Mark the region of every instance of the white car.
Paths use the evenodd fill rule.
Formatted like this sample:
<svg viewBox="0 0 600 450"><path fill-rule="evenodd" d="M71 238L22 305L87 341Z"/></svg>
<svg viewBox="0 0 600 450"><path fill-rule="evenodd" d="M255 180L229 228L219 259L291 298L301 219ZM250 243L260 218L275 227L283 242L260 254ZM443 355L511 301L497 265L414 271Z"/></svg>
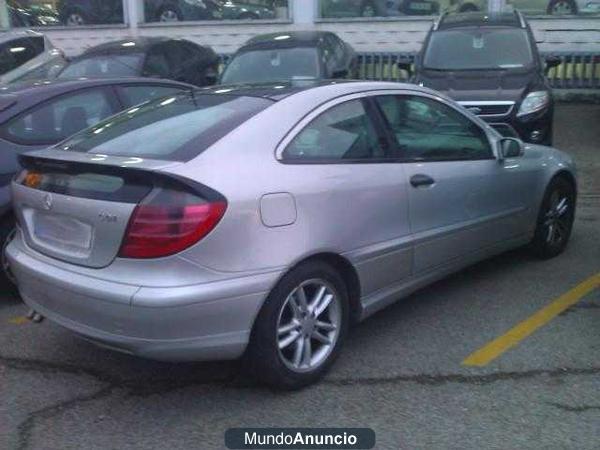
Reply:
<svg viewBox="0 0 600 450"><path fill-rule="evenodd" d="M62 51L56 48L45 35L31 30L22 30L4 33L0 35L0 84L6 84L19 81L54 78L62 68L66 65L67 61Z"/></svg>

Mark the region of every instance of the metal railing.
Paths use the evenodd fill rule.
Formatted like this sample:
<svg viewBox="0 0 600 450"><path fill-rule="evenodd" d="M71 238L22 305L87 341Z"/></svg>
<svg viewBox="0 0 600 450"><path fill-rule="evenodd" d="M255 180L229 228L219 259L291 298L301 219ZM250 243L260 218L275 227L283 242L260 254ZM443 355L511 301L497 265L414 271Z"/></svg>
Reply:
<svg viewBox="0 0 600 450"><path fill-rule="evenodd" d="M600 52L548 52L542 54L542 58L549 56L558 57L561 61L560 65L549 70L548 78L552 87L560 89L600 89ZM388 81L398 81L403 82L408 81L409 75L406 71L399 69L398 64L399 60L408 61L414 61L415 52L372 52L358 54L359 59L358 78L367 80ZM221 65L224 66L229 61L230 55L221 55Z"/></svg>

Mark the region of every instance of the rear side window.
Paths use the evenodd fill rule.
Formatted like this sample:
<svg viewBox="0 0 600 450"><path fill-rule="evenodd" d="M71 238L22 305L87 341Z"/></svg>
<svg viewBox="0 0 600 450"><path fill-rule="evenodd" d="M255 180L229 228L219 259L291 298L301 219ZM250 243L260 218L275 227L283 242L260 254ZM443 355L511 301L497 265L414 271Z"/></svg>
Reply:
<svg viewBox="0 0 600 450"><path fill-rule="evenodd" d="M91 89L74 94L61 96L39 105L9 122L4 129L4 135L8 140L25 145L49 145L54 144L86 128L95 124L111 115L113 111L105 91L101 89Z"/></svg>
<svg viewBox="0 0 600 450"><path fill-rule="evenodd" d="M324 161L333 162L347 160L364 160L385 158L385 152L381 145L381 141L373 124L365 109L362 100L352 100L333 107L322 114L314 120L296 136L283 153L283 159L291 162L316 161Z"/></svg>
<svg viewBox="0 0 600 450"><path fill-rule="evenodd" d="M176 94L184 91L184 89L171 86L157 85L126 85L124 86L119 86L120 93L126 107L130 107L158 98Z"/></svg>
<svg viewBox="0 0 600 450"><path fill-rule="evenodd" d="M253 116L273 103L269 99L228 95L202 94L195 92L188 92L159 99L129 109L97 125L74 136L59 147L63 150L129 157L181 161L190 160Z"/></svg>

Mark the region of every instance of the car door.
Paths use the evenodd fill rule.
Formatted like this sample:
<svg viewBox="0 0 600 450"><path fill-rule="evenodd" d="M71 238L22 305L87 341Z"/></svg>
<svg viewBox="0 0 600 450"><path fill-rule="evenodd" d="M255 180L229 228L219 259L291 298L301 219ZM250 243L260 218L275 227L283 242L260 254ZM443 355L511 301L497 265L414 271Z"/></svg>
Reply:
<svg viewBox="0 0 600 450"><path fill-rule="evenodd" d="M408 200L403 164L390 158L388 141L373 116L373 109L365 93L339 99L318 108L299 123L300 132L291 131L291 142L282 142L285 149L279 159L287 165L286 174L288 190L295 194L299 219L312 218L309 227L310 238L317 242L325 242L329 248L342 253L353 263L359 273L362 295L367 296L399 283L411 275L412 251L408 218Z"/></svg>
<svg viewBox="0 0 600 450"><path fill-rule="evenodd" d="M498 161L487 133L481 126L457 108L427 94L377 95L376 102L396 143L398 155L403 161L409 188L409 210L411 231L414 244L414 275L449 264L523 234L527 217L527 204L525 192L532 189L529 177L518 170L514 163Z"/></svg>

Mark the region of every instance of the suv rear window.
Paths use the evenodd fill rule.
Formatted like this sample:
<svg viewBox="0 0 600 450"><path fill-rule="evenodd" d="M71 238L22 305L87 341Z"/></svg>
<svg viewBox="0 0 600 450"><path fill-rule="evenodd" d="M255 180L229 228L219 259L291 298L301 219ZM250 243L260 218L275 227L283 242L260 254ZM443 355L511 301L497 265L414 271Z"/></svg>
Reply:
<svg viewBox="0 0 600 450"><path fill-rule="evenodd" d="M193 158L253 116L274 102L261 98L230 95L203 94L195 92L187 92L157 99L129 109L75 135L68 140L59 144L61 150L118 156L177 161L186 161Z"/></svg>

